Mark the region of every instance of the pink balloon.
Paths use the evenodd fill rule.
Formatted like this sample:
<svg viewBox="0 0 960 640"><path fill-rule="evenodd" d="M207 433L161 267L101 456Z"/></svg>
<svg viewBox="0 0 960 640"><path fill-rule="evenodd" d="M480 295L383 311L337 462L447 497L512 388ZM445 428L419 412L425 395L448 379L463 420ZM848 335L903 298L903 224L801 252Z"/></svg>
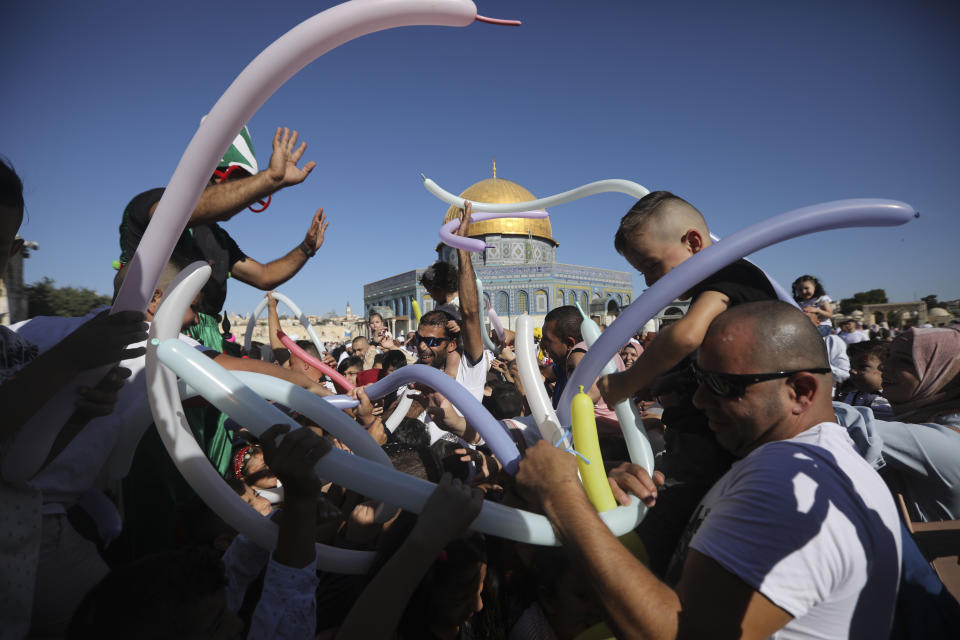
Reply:
<svg viewBox="0 0 960 640"><path fill-rule="evenodd" d="M319 370L331 379L341 392L346 392L354 388L354 385L349 382L343 375L333 368L309 354L300 347L286 334L278 328L277 333L278 337L285 347L295 356L302 360L312 367Z"/></svg>

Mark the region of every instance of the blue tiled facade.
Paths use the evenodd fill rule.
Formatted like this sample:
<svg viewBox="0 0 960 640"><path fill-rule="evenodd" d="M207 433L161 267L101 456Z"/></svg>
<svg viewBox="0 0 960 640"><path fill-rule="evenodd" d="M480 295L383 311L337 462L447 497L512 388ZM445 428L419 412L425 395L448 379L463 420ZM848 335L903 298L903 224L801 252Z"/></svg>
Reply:
<svg viewBox="0 0 960 640"><path fill-rule="evenodd" d="M492 301L504 325L513 329L517 316L529 312L537 325L542 324L542 318L552 308L577 302L585 309L590 306L591 315L614 314L633 301L632 277L629 272L560 263L556 262L556 243L536 237L490 235L483 237L489 246L485 252L473 254L474 268L483 285L487 304ZM412 301L416 299L423 313L433 308L432 300L418 281L424 269L417 269L364 285L364 306L366 314L375 309L383 313L387 311L397 318L397 331L412 329L412 322L405 321L405 316L412 316ZM456 253L448 247L442 246L438 248L439 258L455 263Z"/></svg>

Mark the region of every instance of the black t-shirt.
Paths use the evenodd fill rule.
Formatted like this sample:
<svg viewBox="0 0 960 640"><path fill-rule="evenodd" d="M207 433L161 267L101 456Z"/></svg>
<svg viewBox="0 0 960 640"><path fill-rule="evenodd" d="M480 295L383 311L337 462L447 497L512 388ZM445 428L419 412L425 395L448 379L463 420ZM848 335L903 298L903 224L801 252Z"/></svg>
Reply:
<svg viewBox="0 0 960 640"><path fill-rule="evenodd" d="M777 294L766 275L758 267L743 259L739 259L704 279L687 292L687 296L691 298L691 305L696 302L698 296L707 291L716 291L728 297L728 308L745 303L778 299ZM675 391L691 395L698 385L691 375L684 373L696 356L695 351L663 375L653 384L658 392Z"/></svg>
<svg viewBox="0 0 960 640"><path fill-rule="evenodd" d="M715 291L726 295L729 299L728 308L744 303L778 299L777 294L769 280L759 268L744 259L740 259L706 278L688 292L693 303L701 293L708 291Z"/></svg>
<svg viewBox="0 0 960 640"><path fill-rule="evenodd" d="M225 301L227 289L227 276L235 263L246 259L245 255L228 233L214 222L185 229L174 248L173 259L184 264L199 260L209 261L212 266L212 274L204 288L199 311L211 315L220 313ZM133 198L124 210L120 228L121 262L126 263L131 260L150 220L150 208L161 199L165 189L157 188L140 194Z"/></svg>

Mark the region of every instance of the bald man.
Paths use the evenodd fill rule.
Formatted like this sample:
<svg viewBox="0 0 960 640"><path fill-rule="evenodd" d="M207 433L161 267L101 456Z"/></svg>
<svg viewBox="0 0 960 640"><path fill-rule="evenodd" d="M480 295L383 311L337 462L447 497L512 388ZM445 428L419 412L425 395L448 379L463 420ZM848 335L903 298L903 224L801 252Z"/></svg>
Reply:
<svg viewBox="0 0 960 640"><path fill-rule="evenodd" d="M823 340L804 314L784 302L742 304L719 315L709 327L692 370L699 384L693 402L705 412L720 444L739 460L705 495L680 541L665 583L632 556L604 526L578 483L576 458L542 442L529 449L516 477L521 492L548 516L568 550L581 560L619 637L670 638L733 637L762 638L838 637L879 638L888 636L896 598L901 558L900 526L894 502L879 475L859 456L844 428L836 424L831 401L832 379ZM652 481L645 477L638 496L651 504L655 496Z"/></svg>

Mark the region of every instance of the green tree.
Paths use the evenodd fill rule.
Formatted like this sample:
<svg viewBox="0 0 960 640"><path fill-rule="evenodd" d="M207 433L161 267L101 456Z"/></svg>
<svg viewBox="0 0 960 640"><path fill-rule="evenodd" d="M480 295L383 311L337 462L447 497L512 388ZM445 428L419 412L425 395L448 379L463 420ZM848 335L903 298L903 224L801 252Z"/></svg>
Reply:
<svg viewBox="0 0 960 640"><path fill-rule="evenodd" d="M888 299L883 289L875 289L864 292L860 292L854 293L853 297L840 300L840 312L846 316L855 310L862 310L863 305L887 303Z"/></svg>
<svg viewBox="0 0 960 640"><path fill-rule="evenodd" d="M81 316L98 307L111 304L111 298L87 288L63 287L56 287L52 278L44 277L41 281L25 286L24 290L28 299L28 318L43 315L70 317Z"/></svg>
<svg viewBox="0 0 960 640"><path fill-rule="evenodd" d="M925 302L926 306L928 310L941 305L936 294L931 294L921 298L921 301Z"/></svg>

